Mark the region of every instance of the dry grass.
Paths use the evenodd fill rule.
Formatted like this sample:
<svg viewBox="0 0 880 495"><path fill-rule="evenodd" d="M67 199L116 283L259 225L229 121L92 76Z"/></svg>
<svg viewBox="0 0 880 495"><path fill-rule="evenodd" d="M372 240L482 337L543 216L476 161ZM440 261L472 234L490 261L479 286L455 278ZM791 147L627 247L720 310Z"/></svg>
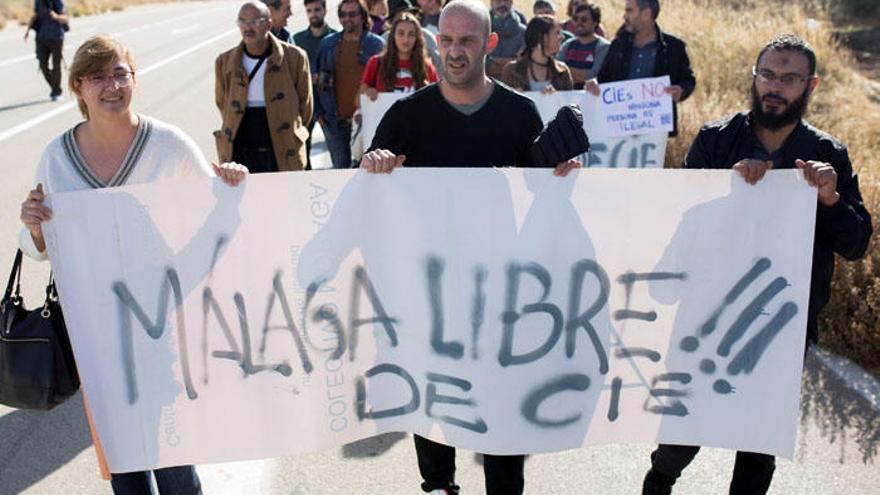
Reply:
<svg viewBox="0 0 880 495"><path fill-rule="evenodd" d="M668 0L663 2L658 22L664 30L677 35L688 43L688 51L697 79L697 88L692 97L681 105L681 136L669 142L666 159L668 167L680 163L699 128L704 123L747 108L751 68L761 47L777 33L793 32L807 39L815 49L819 62L820 87L814 95L807 118L816 126L834 135L847 145L854 166L859 175L861 191L869 211L880 214L880 164L876 163L880 150L880 104L869 97L868 81L858 73L852 56L833 42L826 1L778 2L763 0ZM873 242L864 260L856 263L839 262L833 285L833 297L823 315L821 344L856 361L880 376L880 248ZM606 32L614 33L621 23L624 0L594 0L601 8ZM531 16L531 0L515 0L516 8ZM560 18L564 16L564 4L556 0ZM810 20L806 9L816 20Z"/></svg>
<svg viewBox="0 0 880 495"><path fill-rule="evenodd" d="M66 0L65 4L70 14L75 17L102 12L121 10L128 6L151 3L175 1L176 0ZM15 22L23 25L29 20L32 13L33 5L33 0L0 0L0 29L10 22Z"/></svg>

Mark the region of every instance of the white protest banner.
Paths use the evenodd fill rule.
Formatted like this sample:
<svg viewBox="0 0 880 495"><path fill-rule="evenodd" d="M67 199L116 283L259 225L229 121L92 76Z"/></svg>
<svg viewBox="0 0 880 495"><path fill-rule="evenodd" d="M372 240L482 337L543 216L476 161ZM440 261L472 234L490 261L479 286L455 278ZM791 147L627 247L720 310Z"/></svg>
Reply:
<svg viewBox="0 0 880 495"><path fill-rule="evenodd" d="M560 107L569 104L576 104L581 108L584 118L584 127L592 146L589 156L585 154L579 157L584 167L623 168L663 168L668 132L672 130L672 106L671 97L663 91L669 84L669 76L601 84L599 98L583 91L559 91L549 94L534 92L525 92L536 104L542 119L545 123L554 118ZM382 117L395 101L408 95L401 93L379 93L377 100L373 101L362 95L360 99L362 122L360 131L363 135L363 147L368 149Z"/></svg>
<svg viewBox="0 0 880 495"><path fill-rule="evenodd" d="M816 195L797 171L772 171L755 187L729 171L580 170L563 179L538 169L402 169L385 176L351 170L250 176L239 189L209 180L164 183L52 195L53 220L47 224L48 246L86 395L112 472L176 465L272 457L336 446L382 432L407 431L475 451L500 454L548 452L607 442L698 444L791 456L795 437L810 274Z"/></svg>

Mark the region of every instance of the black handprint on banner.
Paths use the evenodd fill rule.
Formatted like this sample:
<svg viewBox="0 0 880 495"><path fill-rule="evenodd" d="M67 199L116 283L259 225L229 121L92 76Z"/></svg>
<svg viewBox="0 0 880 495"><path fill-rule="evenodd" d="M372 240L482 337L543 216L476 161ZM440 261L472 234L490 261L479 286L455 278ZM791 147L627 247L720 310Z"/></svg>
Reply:
<svg viewBox="0 0 880 495"><path fill-rule="evenodd" d="M743 373L750 374L766 350L781 330L798 313L798 305L789 301L782 305L775 315L739 350L727 364L726 373L732 377ZM777 295L790 285L785 277L776 277L745 307L728 329L721 339L716 350L717 355L722 358L730 356L733 347L739 342L762 315L767 315L765 308ZM715 332L725 311L740 298L747 289L769 270L772 264L768 258L760 258L751 268L728 292L720 305L700 327L696 336L685 336L678 344L684 352L694 353L699 349L701 341ZM731 394L736 390L726 378L718 378L713 385L713 390L720 394ZM699 364L700 371L708 375L714 374L718 367L713 358L703 358Z"/></svg>

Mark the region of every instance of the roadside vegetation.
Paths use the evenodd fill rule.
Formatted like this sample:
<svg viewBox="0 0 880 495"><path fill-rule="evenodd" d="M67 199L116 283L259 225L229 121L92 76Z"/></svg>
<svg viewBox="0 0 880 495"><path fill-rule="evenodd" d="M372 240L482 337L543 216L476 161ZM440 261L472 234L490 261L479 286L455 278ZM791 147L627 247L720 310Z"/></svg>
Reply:
<svg viewBox="0 0 880 495"><path fill-rule="evenodd" d="M747 108L752 66L761 47L777 33L793 32L807 39L815 49L819 63L820 86L811 101L807 119L818 127L838 137L848 148L866 204L875 219L880 218L880 97L876 83L865 76L851 50L844 45L840 33L855 25L860 32L880 25L880 0L804 0L800 2L777 0L667 0L661 2L660 28L685 39L697 79L696 92L681 106L680 137L669 141L666 159L667 168L680 164L700 126L704 123ZM853 263L838 260L831 301L820 324L822 346L852 359L880 377L880 242L874 241L863 261ZM602 9L603 24L610 37L621 26L624 0L594 0ZM531 17L531 0L515 0L516 8ZM880 52L880 33L866 46ZM556 0L559 19L565 18L565 4Z"/></svg>
<svg viewBox="0 0 880 495"><path fill-rule="evenodd" d="M77 17L96 13L121 10L128 6L152 3L160 3L155 0L69 0L64 2L72 17ZM0 0L0 29L11 23L26 24L33 11L33 0ZM176 0L163 0L167 2Z"/></svg>

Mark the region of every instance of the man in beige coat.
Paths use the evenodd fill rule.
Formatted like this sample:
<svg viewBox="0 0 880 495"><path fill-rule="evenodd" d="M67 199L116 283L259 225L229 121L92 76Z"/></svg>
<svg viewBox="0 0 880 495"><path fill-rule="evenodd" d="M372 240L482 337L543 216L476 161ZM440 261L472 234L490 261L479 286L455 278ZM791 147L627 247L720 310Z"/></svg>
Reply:
<svg viewBox="0 0 880 495"><path fill-rule="evenodd" d="M234 161L246 165L252 173L303 170L307 161L304 143L308 137L307 125L312 119L312 88L308 58L302 50L279 40L270 33L269 11L263 2L249 1L240 6L238 24L243 40L238 46L219 55L215 63L215 100L222 117L222 128L214 132L219 162Z"/></svg>

